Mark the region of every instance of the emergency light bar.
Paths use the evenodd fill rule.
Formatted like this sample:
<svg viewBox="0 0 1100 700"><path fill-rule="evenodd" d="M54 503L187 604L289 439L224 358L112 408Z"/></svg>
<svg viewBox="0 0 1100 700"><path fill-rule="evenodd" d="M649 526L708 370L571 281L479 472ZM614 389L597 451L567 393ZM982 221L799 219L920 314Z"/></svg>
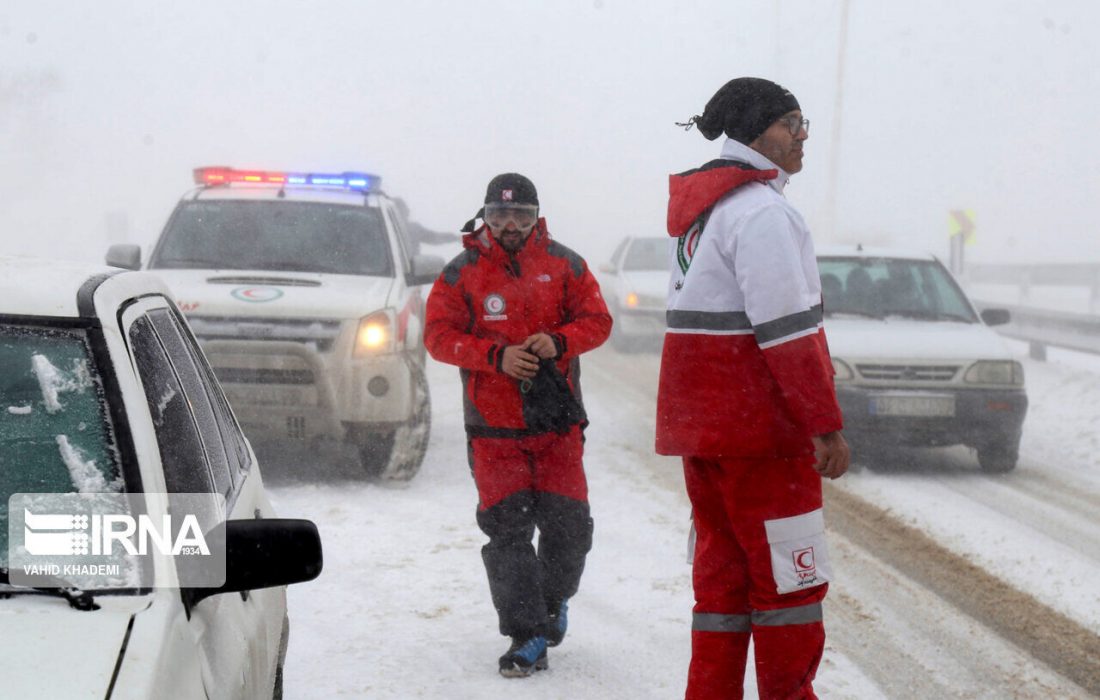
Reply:
<svg viewBox="0 0 1100 700"><path fill-rule="evenodd" d="M381 177L372 174L355 172L347 172L334 174L236 170L228 167L203 167L194 169L193 173L195 184L211 186L237 182L250 183L335 187L366 191L375 191L380 189Z"/></svg>

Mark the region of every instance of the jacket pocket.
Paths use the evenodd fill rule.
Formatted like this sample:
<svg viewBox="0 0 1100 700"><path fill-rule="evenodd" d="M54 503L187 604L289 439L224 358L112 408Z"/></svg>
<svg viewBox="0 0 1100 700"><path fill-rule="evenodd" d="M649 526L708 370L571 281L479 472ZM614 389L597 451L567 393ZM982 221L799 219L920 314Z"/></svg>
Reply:
<svg viewBox="0 0 1100 700"><path fill-rule="evenodd" d="M831 580L831 569L824 534L823 510L819 508L803 514L780 519L768 520L764 523L771 555L772 570L779 595L821 585Z"/></svg>

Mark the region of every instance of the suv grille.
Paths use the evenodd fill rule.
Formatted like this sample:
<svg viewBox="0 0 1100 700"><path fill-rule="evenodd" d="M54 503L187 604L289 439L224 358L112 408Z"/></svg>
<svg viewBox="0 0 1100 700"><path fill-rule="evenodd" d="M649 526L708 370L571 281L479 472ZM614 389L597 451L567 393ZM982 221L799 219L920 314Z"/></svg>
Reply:
<svg viewBox="0 0 1100 700"><path fill-rule="evenodd" d="M861 377L870 380L921 381L949 382L955 377L961 366L903 365L865 364L857 364L856 367Z"/></svg>
<svg viewBox="0 0 1100 700"><path fill-rule="evenodd" d="M234 317L188 316L188 320L198 340L233 340L237 339L290 341L314 345L319 353L330 351L340 331L341 322L337 320L240 318Z"/></svg>

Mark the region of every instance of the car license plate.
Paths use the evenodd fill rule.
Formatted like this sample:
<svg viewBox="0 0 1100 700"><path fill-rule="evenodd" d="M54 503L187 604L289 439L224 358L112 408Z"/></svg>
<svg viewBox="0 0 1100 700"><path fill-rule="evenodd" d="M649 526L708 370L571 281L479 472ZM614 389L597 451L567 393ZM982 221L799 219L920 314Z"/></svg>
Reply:
<svg viewBox="0 0 1100 700"><path fill-rule="evenodd" d="M950 395L887 395L871 397L869 410L872 415L902 416L951 417L955 416L955 397Z"/></svg>

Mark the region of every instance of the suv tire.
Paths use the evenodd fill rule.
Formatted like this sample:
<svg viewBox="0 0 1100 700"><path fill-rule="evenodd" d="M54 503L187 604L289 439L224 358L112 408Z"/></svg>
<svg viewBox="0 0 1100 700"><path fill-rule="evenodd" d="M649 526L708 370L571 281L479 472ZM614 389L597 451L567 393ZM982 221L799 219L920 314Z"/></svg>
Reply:
<svg viewBox="0 0 1100 700"><path fill-rule="evenodd" d="M409 365L413 398L413 414L408 423L397 428L393 437L390 462L383 476L388 480L403 481L411 480L418 472L424 460L430 435L431 421L431 406L430 393L424 365L410 358Z"/></svg>
<svg viewBox="0 0 1100 700"><path fill-rule="evenodd" d="M361 424L349 426L347 439L357 451L363 476L369 480L387 479L393 481L407 481L412 479L420 469L426 452L430 434L431 420L431 404L428 383L423 364L410 355L406 359L409 369L411 390L413 394L413 412L408 422L393 430L382 432L371 430Z"/></svg>

